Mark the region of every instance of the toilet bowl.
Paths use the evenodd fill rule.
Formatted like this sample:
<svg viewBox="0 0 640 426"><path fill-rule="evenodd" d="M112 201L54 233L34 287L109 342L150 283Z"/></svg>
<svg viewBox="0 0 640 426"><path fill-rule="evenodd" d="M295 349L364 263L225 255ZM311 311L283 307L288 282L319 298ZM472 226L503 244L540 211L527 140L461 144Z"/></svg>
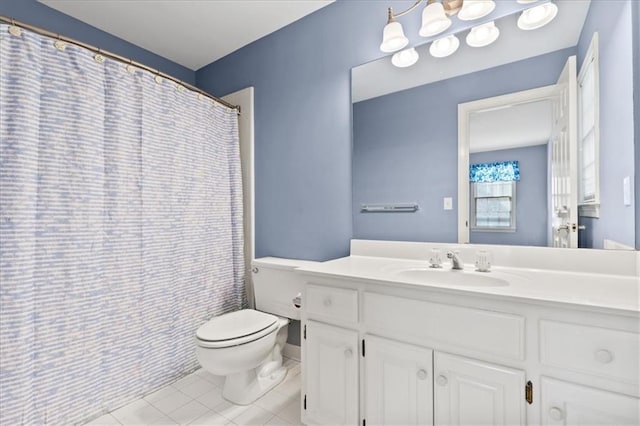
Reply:
<svg viewBox="0 0 640 426"><path fill-rule="evenodd" d="M222 394L225 399L239 405L249 405L281 382L286 377L286 369L283 365L282 353L288 337L288 326L290 319L300 319L299 295L303 286L295 272L295 268L314 262L275 258L263 258L252 261L252 274L256 305L256 309L245 309L221 315L213 318L198 328L196 335L196 356L201 366L212 374L226 376Z"/></svg>
<svg viewBox="0 0 640 426"><path fill-rule="evenodd" d="M249 309L245 309L216 317L200 327L196 334L196 356L202 367L213 374L226 376L222 397L236 404L243 405L250 404L281 382L286 375L286 369L282 364L282 352L288 336L288 319Z"/></svg>

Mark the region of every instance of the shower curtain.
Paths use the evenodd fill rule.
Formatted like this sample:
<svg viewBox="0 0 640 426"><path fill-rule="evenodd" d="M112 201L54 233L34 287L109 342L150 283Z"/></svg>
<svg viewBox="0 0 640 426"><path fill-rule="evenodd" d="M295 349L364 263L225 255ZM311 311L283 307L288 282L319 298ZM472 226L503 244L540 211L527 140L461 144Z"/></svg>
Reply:
<svg viewBox="0 0 640 426"><path fill-rule="evenodd" d="M0 25L0 424L70 424L85 421L166 384L197 367L194 343L195 330L210 317L246 306L244 288L241 176L236 112L158 76L97 55L89 50L23 30L19 35L10 34L8 25Z"/></svg>

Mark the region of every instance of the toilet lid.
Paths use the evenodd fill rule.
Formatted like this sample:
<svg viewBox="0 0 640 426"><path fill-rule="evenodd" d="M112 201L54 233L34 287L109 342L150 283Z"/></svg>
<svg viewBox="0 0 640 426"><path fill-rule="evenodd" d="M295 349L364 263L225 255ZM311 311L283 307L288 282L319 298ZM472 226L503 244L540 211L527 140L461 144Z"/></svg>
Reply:
<svg viewBox="0 0 640 426"><path fill-rule="evenodd" d="M221 315L213 318L199 328L196 334L197 338L201 340L214 342L231 340L252 335L260 332L276 324L278 318L273 315L250 309L241 310Z"/></svg>

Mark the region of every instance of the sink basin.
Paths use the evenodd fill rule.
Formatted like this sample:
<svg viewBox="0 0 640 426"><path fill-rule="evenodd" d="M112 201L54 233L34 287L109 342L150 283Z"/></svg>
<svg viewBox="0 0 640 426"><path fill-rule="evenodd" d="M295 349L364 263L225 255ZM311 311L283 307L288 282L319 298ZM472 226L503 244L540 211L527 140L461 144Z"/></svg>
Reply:
<svg viewBox="0 0 640 426"><path fill-rule="evenodd" d="M459 286L482 287L491 287L508 286L509 282L503 279L490 276L484 273L448 270L425 268L407 268L395 272L399 277L416 281L423 281L438 284Z"/></svg>

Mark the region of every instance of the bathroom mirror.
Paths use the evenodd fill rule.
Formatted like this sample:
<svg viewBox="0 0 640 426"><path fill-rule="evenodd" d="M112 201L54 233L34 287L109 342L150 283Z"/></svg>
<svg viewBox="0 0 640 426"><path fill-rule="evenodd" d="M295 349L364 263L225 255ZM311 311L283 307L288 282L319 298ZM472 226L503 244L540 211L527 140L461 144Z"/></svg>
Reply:
<svg viewBox="0 0 640 426"><path fill-rule="evenodd" d="M549 25L530 31L521 31L516 24L519 14L504 17L495 21L501 35L493 44L480 48L467 46L465 39L469 30L456 34L460 41L458 50L448 57L436 58L429 54L430 43L415 47L420 59L409 68L397 68L385 57L352 69L353 132L353 220L354 238L454 243L463 242L516 245L625 249L636 248L634 199L631 186L634 174L632 36L631 2L599 0L557 0L558 14ZM589 48L597 31L598 35L598 119L599 151L592 163L598 164L599 197L597 206L574 207L576 223L560 222L558 216L566 215L565 201L553 206L553 185L567 185L563 178L554 180L551 176L553 106L559 95L552 91L572 56L576 78L590 53ZM469 182L469 165L485 165L518 161L519 175L517 182L492 189ZM583 176L579 168L587 165L590 156L579 150L574 165L576 175ZM481 102L499 98L512 99L503 105L487 106ZM460 126L468 131L467 148L459 144ZM537 91L540 98L516 101L523 93ZM466 105L467 121L459 121L460 105ZM575 232L573 245L557 237ZM485 227L478 226L478 202ZM473 147L475 139L486 144L480 148ZM575 108L585 108L576 98ZM467 226L466 241L462 226Z"/></svg>

